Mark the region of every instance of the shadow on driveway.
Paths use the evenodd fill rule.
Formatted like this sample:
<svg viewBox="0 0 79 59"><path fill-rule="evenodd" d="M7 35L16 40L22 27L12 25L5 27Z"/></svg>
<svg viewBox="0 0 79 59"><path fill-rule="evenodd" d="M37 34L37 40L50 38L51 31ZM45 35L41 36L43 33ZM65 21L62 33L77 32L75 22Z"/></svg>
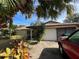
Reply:
<svg viewBox="0 0 79 59"><path fill-rule="evenodd" d="M58 49L59 48L47 48L43 49L43 50L39 58L40 59L63 59Z"/></svg>

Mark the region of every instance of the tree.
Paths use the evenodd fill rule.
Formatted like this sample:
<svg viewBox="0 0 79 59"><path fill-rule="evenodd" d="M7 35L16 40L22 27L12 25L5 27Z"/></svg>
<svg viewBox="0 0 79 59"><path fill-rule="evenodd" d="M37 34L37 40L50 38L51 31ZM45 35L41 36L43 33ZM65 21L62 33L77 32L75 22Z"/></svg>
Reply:
<svg viewBox="0 0 79 59"><path fill-rule="evenodd" d="M22 13L26 13L28 16L29 18L32 12L33 14L33 1L31 0L1 0L0 3L3 4L1 5L5 7L7 12L9 15L9 16L13 16L14 14L20 10Z"/></svg>
<svg viewBox="0 0 79 59"><path fill-rule="evenodd" d="M11 25L12 21L13 20L11 20L14 15L20 10L22 13L26 13L27 15L25 16L30 17L33 12L33 1L31 0L0 0L0 15L2 18L5 17L9 20L6 20L10 22Z"/></svg>
<svg viewBox="0 0 79 59"><path fill-rule="evenodd" d="M27 17L30 17L33 12L35 12L36 12L36 13L39 18L42 17L46 18L47 17L55 18L59 15L57 14L60 14L62 10L67 9L67 12L70 16L72 13L72 6L68 3L73 0L38 0L39 4L35 10L35 11L34 10L34 5L33 4L35 0L1 0L0 2L7 10L6 9L8 15L9 13L9 16L13 16L16 12L20 10L22 13L26 14Z"/></svg>
<svg viewBox="0 0 79 59"><path fill-rule="evenodd" d="M33 25L29 27L32 29L32 37L34 41L35 40L40 41L44 33L45 25L44 23L40 22L37 21L36 23L32 24ZM27 37L29 37L26 39L30 39L30 33L31 31L29 30L27 31L28 35ZM38 23L39 23L39 24L38 25Z"/></svg>
<svg viewBox="0 0 79 59"><path fill-rule="evenodd" d="M63 21L66 23L78 22L79 22L79 13L77 13L71 16L67 16L67 18Z"/></svg>
<svg viewBox="0 0 79 59"><path fill-rule="evenodd" d="M73 9L72 5L68 3L72 0L38 0L39 4L37 8L36 9L37 15L39 18L42 17L46 18L47 17L55 18L60 14L62 10L66 9L68 15L72 15Z"/></svg>

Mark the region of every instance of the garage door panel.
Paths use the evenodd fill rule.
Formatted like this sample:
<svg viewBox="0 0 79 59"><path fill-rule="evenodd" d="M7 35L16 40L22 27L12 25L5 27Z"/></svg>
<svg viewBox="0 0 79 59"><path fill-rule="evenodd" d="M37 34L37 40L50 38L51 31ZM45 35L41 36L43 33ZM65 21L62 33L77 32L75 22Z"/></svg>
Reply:
<svg viewBox="0 0 79 59"><path fill-rule="evenodd" d="M43 37L44 40L56 40L57 39L56 34L56 29L46 29Z"/></svg>

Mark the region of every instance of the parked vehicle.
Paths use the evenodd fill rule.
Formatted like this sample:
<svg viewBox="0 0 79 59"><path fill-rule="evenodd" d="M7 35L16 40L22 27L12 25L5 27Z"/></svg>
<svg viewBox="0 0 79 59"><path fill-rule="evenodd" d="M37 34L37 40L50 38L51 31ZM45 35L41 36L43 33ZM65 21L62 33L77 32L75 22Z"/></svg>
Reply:
<svg viewBox="0 0 79 59"><path fill-rule="evenodd" d="M58 40L63 40L63 38L69 38L67 37L71 34L69 33L63 33L63 34L59 36Z"/></svg>
<svg viewBox="0 0 79 59"><path fill-rule="evenodd" d="M66 55L71 59L79 59L79 30L77 30L71 34L67 37L61 38L58 40L59 48L60 51L62 55Z"/></svg>

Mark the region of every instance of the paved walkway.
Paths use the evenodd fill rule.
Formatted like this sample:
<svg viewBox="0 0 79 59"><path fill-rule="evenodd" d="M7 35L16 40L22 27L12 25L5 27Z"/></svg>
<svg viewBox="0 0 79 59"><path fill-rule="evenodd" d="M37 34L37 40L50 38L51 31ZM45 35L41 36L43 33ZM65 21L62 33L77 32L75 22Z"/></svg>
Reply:
<svg viewBox="0 0 79 59"><path fill-rule="evenodd" d="M33 45L31 47L30 53L31 57L30 59L62 59L62 58L58 50L58 46L57 42L47 41L42 41L38 43L39 44Z"/></svg>

